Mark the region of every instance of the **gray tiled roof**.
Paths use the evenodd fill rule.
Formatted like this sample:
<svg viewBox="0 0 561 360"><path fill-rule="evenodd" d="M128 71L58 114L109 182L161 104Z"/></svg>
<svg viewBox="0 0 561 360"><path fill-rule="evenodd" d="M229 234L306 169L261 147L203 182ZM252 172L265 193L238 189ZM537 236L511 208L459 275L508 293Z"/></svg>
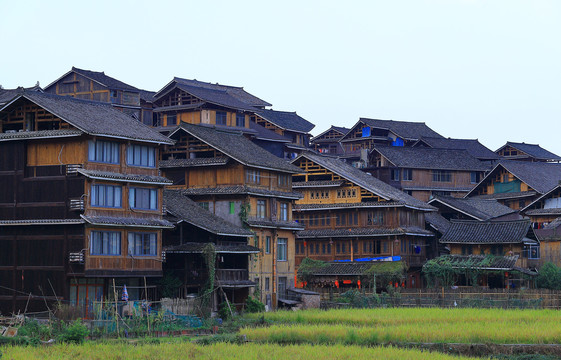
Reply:
<svg viewBox="0 0 561 360"><path fill-rule="evenodd" d="M146 102L153 102L154 100L154 95L157 94L153 91L143 90L139 89L140 95L140 99Z"/></svg>
<svg viewBox="0 0 561 360"><path fill-rule="evenodd" d="M301 231L297 233L297 238L328 238L333 237L337 238L342 237L359 237L380 236L403 235L433 236L433 233L427 230L415 227L385 228L371 228L363 227L361 228L351 228L329 229L313 229Z"/></svg>
<svg viewBox="0 0 561 360"><path fill-rule="evenodd" d="M466 150L448 149L443 149L416 147L375 146L372 151L376 151L386 158L397 167L402 168L448 170L479 171L483 171L488 170L488 166L472 156Z"/></svg>
<svg viewBox="0 0 561 360"><path fill-rule="evenodd" d="M183 194L188 196L215 195L237 195L246 194L267 197L275 197L291 199L299 199L303 197L299 192L284 192L264 189L242 185L235 185L233 186L227 186L211 188L190 188L182 190Z"/></svg>
<svg viewBox="0 0 561 360"><path fill-rule="evenodd" d="M336 203L314 204L297 204L293 207L293 211L305 211L309 210L330 209L360 208L370 208L393 207L399 207L405 204L402 202L389 201L383 202L378 202L370 201L372 202L350 203Z"/></svg>
<svg viewBox="0 0 561 360"><path fill-rule="evenodd" d="M561 241L561 217L558 217L540 229L535 229L534 231L536 235L540 241Z"/></svg>
<svg viewBox="0 0 561 360"><path fill-rule="evenodd" d="M72 67L71 71L70 71L52 83L48 85L45 89L46 90L53 86L63 77L67 75L72 72L75 72L85 77L95 81L111 89L128 91L135 92L141 91L135 87L125 83L121 81L107 75L103 72L99 72L76 68L77 67Z"/></svg>
<svg viewBox="0 0 561 360"><path fill-rule="evenodd" d="M255 130L256 134L254 135L256 139L262 139L270 141L286 143L290 143L292 140L287 137L283 136L252 121L249 121L250 129Z"/></svg>
<svg viewBox="0 0 561 360"><path fill-rule="evenodd" d="M450 149L465 149L472 157L482 160L496 160L501 158L500 156L482 144L476 139L457 139L437 137L422 137L421 141L433 148Z"/></svg>
<svg viewBox="0 0 561 360"><path fill-rule="evenodd" d="M509 199L520 198L531 197L537 195L537 191L525 191L523 192L516 192L498 193L490 194L476 195L472 196L473 198L484 199L494 199L498 200Z"/></svg>
<svg viewBox="0 0 561 360"><path fill-rule="evenodd" d="M174 168L179 167L183 168L190 167L207 166L211 166L226 165L230 159L226 157L214 157L212 158L205 158L183 159L174 159L162 160L158 163L160 168Z"/></svg>
<svg viewBox="0 0 561 360"><path fill-rule="evenodd" d="M438 207L437 203L443 204L460 212L472 217L476 220L480 220L485 221L516 212L517 211L499 203L495 200L491 199L471 198L457 198L446 196L436 196L428 203L434 206Z"/></svg>
<svg viewBox="0 0 561 360"><path fill-rule="evenodd" d="M205 248L208 243L188 242L180 245L167 246L163 249L168 253L203 253ZM240 242L239 244L235 245L227 245L215 244L215 253L258 253L260 252L259 248L249 245Z"/></svg>
<svg viewBox="0 0 561 360"><path fill-rule="evenodd" d="M550 190L554 187L558 185L561 180L561 164L555 163L536 162L522 161L504 160L499 163L502 166L515 176L538 192L542 194Z"/></svg>
<svg viewBox="0 0 561 360"><path fill-rule="evenodd" d="M86 222L82 219L29 219L27 220L0 220L0 226L19 226L40 225L69 225L82 224Z"/></svg>
<svg viewBox="0 0 561 360"><path fill-rule="evenodd" d="M245 237L252 236L253 232L235 225L211 213L207 210L203 209L200 205L181 194L181 190L164 190L164 203L167 211L179 219L207 231L217 235L232 236L241 236Z"/></svg>
<svg viewBox="0 0 561 360"><path fill-rule="evenodd" d="M27 131L8 133L0 133L0 141L18 140L27 139L57 138L62 137L68 137L79 136L83 134L83 132L79 130L67 129L61 130L51 130L31 131Z"/></svg>
<svg viewBox="0 0 561 360"><path fill-rule="evenodd" d="M531 215L528 209L533 209L530 211L533 211L537 209L541 209L544 205L545 204L541 201L551 197L555 196L561 192L561 181L560 184L555 186L551 189L545 193L540 196L531 203L521 210L521 212Z"/></svg>
<svg viewBox="0 0 561 360"><path fill-rule="evenodd" d="M293 188L300 188L321 187L338 187L344 184L345 180L326 180L324 181L313 181L297 182L293 182L292 185Z"/></svg>
<svg viewBox="0 0 561 360"><path fill-rule="evenodd" d="M142 141L146 141L165 144L174 144L171 140L122 112L115 109L109 104L83 100L50 94L31 91L22 91L18 96L29 100L84 132L90 135L113 137Z"/></svg>
<svg viewBox="0 0 561 360"><path fill-rule="evenodd" d="M248 218L245 222L250 226L255 227L272 228L276 228L294 230L300 230L304 229L304 226L295 221L287 221L273 220L265 218Z"/></svg>
<svg viewBox="0 0 561 360"><path fill-rule="evenodd" d="M95 170L78 169L77 171L87 177L97 179L103 179L135 183L147 183L158 184L163 185L172 184L172 181L164 177L151 175L127 174L118 173Z"/></svg>
<svg viewBox="0 0 561 360"><path fill-rule="evenodd" d="M521 151L536 159L541 160L546 160L561 161L561 157L543 148L537 144L531 144L512 142L508 141L504 146L497 150L498 151L506 146L509 146Z"/></svg>
<svg viewBox="0 0 561 360"><path fill-rule="evenodd" d="M205 88L203 87L194 86L178 83L177 86L180 89L206 102L225 107L239 110L252 111L257 110L249 104L236 98L232 94L225 90Z"/></svg>
<svg viewBox="0 0 561 360"><path fill-rule="evenodd" d="M526 215L561 215L561 208L546 208L544 209L536 209L530 210L525 212Z"/></svg>
<svg viewBox="0 0 561 360"><path fill-rule="evenodd" d="M300 169L280 158L274 155L252 142L242 135L226 131L219 130L213 127L201 126L183 123L175 131L170 134L170 138L178 131L184 131L195 137L244 165L292 173L300 172Z"/></svg>
<svg viewBox="0 0 561 360"><path fill-rule="evenodd" d="M450 225L450 222L445 218L441 215L437 213L428 213L426 214L425 215L425 222L441 233L445 233L448 229Z"/></svg>
<svg viewBox="0 0 561 360"><path fill-rule="evenodd" d="M350 262L348 263L328 263L324 266L320 266L311 273L316 276L332 276L336 275L347 276L351 276L355 275L358 276L363 275L372 267L372 263L362 262L354 263Z"/></svg>
<svg viewBox="0 0 561 360"><path fill-rule="evenodd" d="M383 198L388 200L401 202L407 206L429 211L435 210L435 208L427 204L408 195L394 187L336 158L321 155L310 152L304 152L291 162L295 162L302 157L306 158L349 181Z"/></svg>
<svg viewBox="0 0 561 360"><path fill-rule="evenodd" d="M174 228L173 224L166 220L157 218L140 218L122 217L100 216L91 216L81 215L82 219L89 223L93 225L107 225L131 227L135 227L160 228Z"/></svg>
<svg viewBox="0 0 561 360"><path fill-rule="evenodd" d="M522 243L529 232L530 226L530 219L524 219L522 220L496 221L486 221L486 222L462 220L451 220L449 229L444 234L440 240L441 243L488 244Z"/></svg>
<svg viewBox="0 0 561 360"><path fill-rule="evenodd" d="M339 139L348 133L350 130L349 128L334 126L333 125L328 129L326 130L314 137L310 140L312 143L329 142L334 142L338 139L336 138L326 139L322 139L320 138L331 131L335 131L341 134L339 138Z"/></svg>
<svg viewBox="0 0 561 360"><path fill-rule="evenodd" d="M255 112L263 118L269 121L283 129L291 130L293 131L307 133L313 129L316 126L295 113L294 112L290 112L271 110L260 110Z"/></svg>
<svg viewBox="0 0 561 360"><path fill-rule="evenodd" d="M467 268L487 270L513 270L518 259L519 255L508 256L478 255L443 255L433 260L438 263L447 264L457 268Z"/></svg>
<svg viewBox="0 0 561 360"><path fill-rule="evenodd" d="M371 127L389 130L400 137L406 139L417 140L423 137L442 137L442 136L430 128L424 123L403 121L388 120L361 118L359 120Z"/></svg>
<svg viewBox="0 0 561 360"><path fill-rule="evenodd" d="M243 87L239 87L224 85L216 83L214 84L206 82L175 77L173 81L177 82L179 84L206 89L224 91L237 100L249 105L253 107L262 107L271 106L273 105L245 91Z"/></svg>

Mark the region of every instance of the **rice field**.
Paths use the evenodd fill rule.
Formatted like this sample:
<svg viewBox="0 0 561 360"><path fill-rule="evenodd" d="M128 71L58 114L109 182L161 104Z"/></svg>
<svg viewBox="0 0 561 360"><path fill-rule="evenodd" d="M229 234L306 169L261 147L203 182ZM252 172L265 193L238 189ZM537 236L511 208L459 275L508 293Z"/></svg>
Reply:
<svg viewBox="0 0 561 360"><path fill-rule="evenodd" d="M273 323L270 327L244 328L239 333L245 334L250 341L279 343L352 344L359 345L385 344L394 342L407 343L476 343L499 344L561 344L561 312L552 310L458 309L418 308L390 308L388 309L349 309L322 311L314 310L295 312L277 312L264 314L266 320Z"/></svg>
<svg viewBox="0 0 561 360"><path fill-rule="evenodd" d="M392 360L403 359L460 360L476 358L451 356L432 352L385 347L333 346L292 345L286 346L271 344L250 344L238 345L226 343L219 343L205 346L188 343L152 344L133 346L129 344L103 344L87 343L82 345L74 345L64 344L47 347L0 347L3 354L2 359L24 360L35 359L55 360L74 359L110 360L115 359L123 360L132 359L164 359L168 360L181 359L264 359L271 360L282 359L301 360L322 359L385 359Z"/></svg>

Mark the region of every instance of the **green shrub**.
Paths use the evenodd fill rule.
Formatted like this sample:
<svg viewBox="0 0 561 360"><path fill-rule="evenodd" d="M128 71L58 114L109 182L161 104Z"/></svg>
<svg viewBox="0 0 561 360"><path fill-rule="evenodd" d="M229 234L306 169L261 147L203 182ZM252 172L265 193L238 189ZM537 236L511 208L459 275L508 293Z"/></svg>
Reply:
<svg viewBox="0 0 561 360"><path fill-rule="evenodd" d="M556 290L561 290L561 269L552 262L547 262L539 269L539 273L536 279L537 287L542 288Z"/></svg>
<svg viewBox="0 0 561 360"><path fill-rule="evenodd" d="M256 298L254 298L251 296L249 296L246 301L246 312L253 313L260 312L264 312L265 310L265 305Z"/></svg>
<svg viewBox="0 0 561 360"><path fill-rule="evenodd" d="M89 333L89 331L86 325L82 323L80 319L74 321L67 326L62 331L59 336L59 340L63 342L78 343L78 344L83 342L85 338Z"/></svg>

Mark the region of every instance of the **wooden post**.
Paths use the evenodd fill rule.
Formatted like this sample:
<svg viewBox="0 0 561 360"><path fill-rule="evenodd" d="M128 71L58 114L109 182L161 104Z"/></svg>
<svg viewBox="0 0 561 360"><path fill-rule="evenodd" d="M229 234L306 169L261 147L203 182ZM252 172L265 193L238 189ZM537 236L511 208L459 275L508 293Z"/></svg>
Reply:
<svg viewBox="0 0 561 360"><path fill-rule="evenodd" d="M119 332L118 312L118 305L116 288L115 284L115 280L113 277L113 286L115 301L115 318L116 324L117 336L120 337Z"/></svg>
<svg viewBox="0 0 561 360"><path fill-rule="evenodd" d="M147 319L147 323L148 335L150 335L150 322L148 310L147 293L147 289L146 276L144 276L145 297L146 313Z"/></svg>

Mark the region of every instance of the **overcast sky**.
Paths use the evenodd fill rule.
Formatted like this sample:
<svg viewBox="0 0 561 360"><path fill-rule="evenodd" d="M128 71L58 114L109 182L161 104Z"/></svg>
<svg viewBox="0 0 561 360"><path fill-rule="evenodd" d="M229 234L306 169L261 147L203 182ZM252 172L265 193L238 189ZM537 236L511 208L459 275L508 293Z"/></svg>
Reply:
<svg viewBox="0 0 561 360"><path fill-rule="evenodd" d="M99 1L24 1L0 0L0 84L5 88L34 85L38 81L44 87L74 67L99 71L139 88L158 91L175 76L244 87L249 92L271 103L276 110L294 111L316 125L314 135L333 125L350 127L363 117L423 122L443 136L457 138L476 138L494 151L508 140L538 144L561 156L561 1L471 0L353 1Z"/></svg>

